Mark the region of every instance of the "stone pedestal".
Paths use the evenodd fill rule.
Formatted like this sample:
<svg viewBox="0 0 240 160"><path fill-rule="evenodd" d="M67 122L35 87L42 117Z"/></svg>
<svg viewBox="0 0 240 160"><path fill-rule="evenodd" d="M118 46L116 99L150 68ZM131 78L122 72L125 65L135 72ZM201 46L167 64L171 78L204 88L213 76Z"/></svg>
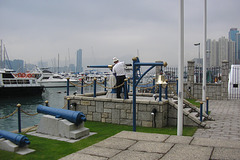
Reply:
<svg viewBox="0 0 240 160"><path fill-rule="evenodd" d="M35 151L36 150L30 149L27 147L29 146L19 147L19 146L15 144L10 141L3 138L1 138L0 141L0 150L6 150L4 151L14 152L18 154L24 155Z"/></svg>
<svg viewBox="0 0 240 160"><path fill-rule="evenodd" d="M85 136L89 135L89 129L84 127L84 122L79 125L78 126L73 123L68 121L69 120L59 118L55 118L54 116L49 115L45 115L41 118L37 131L35 132L40 133L55 136L72 139L78 139Z"/></svg>

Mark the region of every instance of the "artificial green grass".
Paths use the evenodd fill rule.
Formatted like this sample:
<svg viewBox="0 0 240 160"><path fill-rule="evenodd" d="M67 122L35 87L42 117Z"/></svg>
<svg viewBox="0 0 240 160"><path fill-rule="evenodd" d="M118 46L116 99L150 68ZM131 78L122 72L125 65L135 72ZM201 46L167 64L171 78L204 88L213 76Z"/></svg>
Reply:
<svg viewBox="0 0 240 160"><path fill-rule="evenodd" d="M124 130L127 131L132 131L132 126L120 125L113 124L107 123L95 122L89 121L85 123L85 127L89 128L91 132L95 132L98 133L87 138L74 143L70 143L61 141L47 139L34 136L26 135L29 139L31 143L29 148L37 151L26 155L21 155L11 152L4 151L0 150L0 160L26 160L47 159L56 160L63 157L87 147L114 135ZM175 135L177 134L177 129L178 128L174 127L154 128L136 127L137 132L156 133L162 134ZM183 127L183 136L192 136L198 128L196 127Z"/></svg>

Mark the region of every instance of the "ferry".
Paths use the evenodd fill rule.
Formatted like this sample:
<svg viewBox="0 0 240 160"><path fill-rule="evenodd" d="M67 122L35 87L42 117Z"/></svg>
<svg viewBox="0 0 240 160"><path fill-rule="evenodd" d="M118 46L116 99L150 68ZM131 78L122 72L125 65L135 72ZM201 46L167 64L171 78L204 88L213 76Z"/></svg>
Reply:
<svg viewBox="0 0 240 160"><path fill-rule="evenodd" d="M14 70L10 69L7 69L3 68L5 69L0 69L0 98L3 97L21 96L25 96L40 95L42 94L44 87L38 83L36 79L34 78L21 78L17 77L13 74Z"/></svg>

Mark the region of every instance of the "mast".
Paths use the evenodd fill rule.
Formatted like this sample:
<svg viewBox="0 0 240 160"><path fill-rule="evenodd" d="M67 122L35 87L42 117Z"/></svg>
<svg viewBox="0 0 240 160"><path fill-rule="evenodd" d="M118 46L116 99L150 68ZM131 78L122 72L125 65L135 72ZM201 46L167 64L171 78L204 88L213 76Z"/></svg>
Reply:
<svg viewBox="0 0 240 160"><path fill-rule="evenodd" d="M2 39L1 41L0 44L1 42L0 53L0 68L2 68Z"/></svg>
<svg viewBox="0 0 240 160"><path fill-rule="evenodd" d="M70 73L70 52L68 47L68 57L69 55L68 59L69 57L68 69L68 73Z"/></svg>
<svg viewBox="0 0 240 160"><path fill-rule="evenodd" d="M59 72L59 52L58 54L58 74Z"/></svg>
<svg viewBox="0 0 240 160"><path fill-rule="evenodd" d="M6 49L4 44L4 54L3 59L4 57L3 62L3 68L6 68L6 63L5 65L6 59Z"/></svg>

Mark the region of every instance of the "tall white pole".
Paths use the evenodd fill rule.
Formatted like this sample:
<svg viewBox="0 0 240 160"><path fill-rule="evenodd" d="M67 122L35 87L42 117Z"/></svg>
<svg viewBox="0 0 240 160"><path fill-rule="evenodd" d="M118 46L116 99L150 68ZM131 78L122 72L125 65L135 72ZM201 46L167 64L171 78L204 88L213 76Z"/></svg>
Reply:
<svg viewBox="0 0 240 160"><path fill-rule="evenodd" d="M204 26L204 31L203 46L203 77L202 90L202 94L203 108L203 112L205 112L206 106L206 48L207 32L207 0L204 0L204 24L203 22Z"/></svg>
<svg viewBox="0 0 240 160"><path fill-rule="evenodd" d="M177 130L177 134L178 136L182 136L183 128L183 78L184 60L184 0L180 0L180 44L179 42L180 46L179 56L178 71L179 69L178 76L178 117Z"/></svg>
<svg viewBox="0 0 240 160"><path fill-rule="evenodd" d="M199 69L198 67L199 71L198 83L201 83L200 78L201 80L200 76L201 78L200 73L200 65L201 67L200 63L201 65L200 60L200 44L199 42L198 50L199 54L198 52L199 60L198 61L198 65Z"/></svg>

